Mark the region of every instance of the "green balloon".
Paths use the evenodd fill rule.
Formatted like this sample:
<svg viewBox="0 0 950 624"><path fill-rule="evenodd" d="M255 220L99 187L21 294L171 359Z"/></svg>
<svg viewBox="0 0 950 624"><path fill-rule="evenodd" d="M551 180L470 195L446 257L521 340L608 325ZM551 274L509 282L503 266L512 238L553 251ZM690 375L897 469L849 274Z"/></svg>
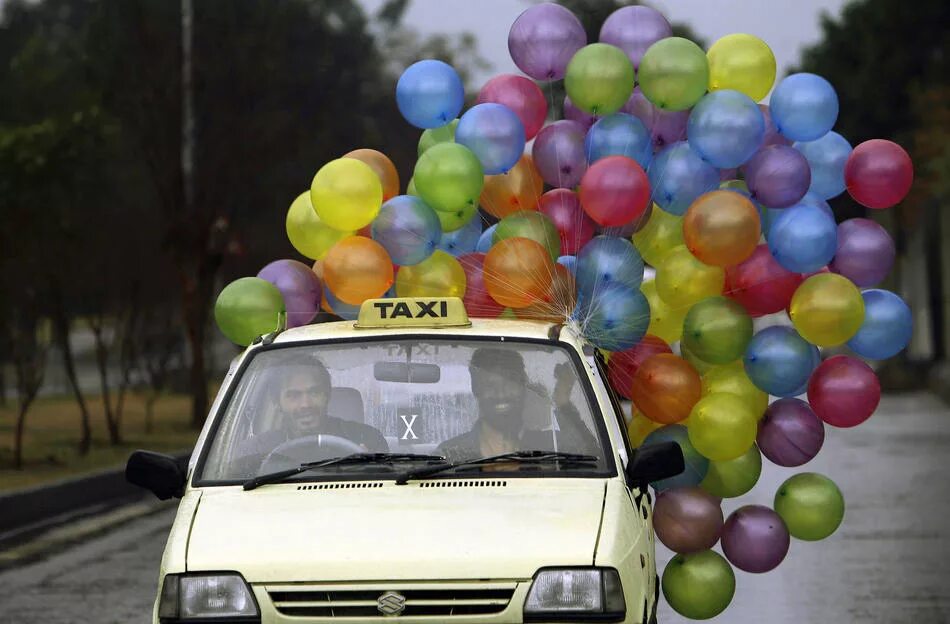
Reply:
<svg viewBox="0 0 950 624"><path fill-rule="evenodd" d="M577 51L567 66L565 77L565 89L573 104L580 109L595 115L603 116L612 114L620 110L631 96L635 82L635 71L629 58L620 48L602 43L595 43L586 46Z"/></svg>
<svg viewBox="0 0 950 624"><path fill-rule="evenodd" d="M434 211L439 219L443 232L451 232L459 229L471 221L472 218L476 218L477 206L466 206L462 208L451 212L443 211Z"/></svg>
<svg viewBox="0 0 950 624"><path fill-rule="evenodd" d="M415 186L414 177L411 177L407 185L406 194L418 197L420 197L419 193Z"/></svg>
<svg viewBox="0 0 950 624"><path fill-rule="evenodd" d="M711 549L697 553L688 555L678 554L667 564L662 577L662 587L665 598L672 608L685 617L692 619L709 619L723 612L730 604L735 592L735 575L730 564L720 555Z"/></svg>
<svg viewBox="0 0 950 624"><path fill-rule="evenodd" d="M484 183L484 175L482 165L473 152L464 146L456 143L439 143L426 150L419 158L416 164L413 177L415 186L423 200L437 211L455 212L470 206L476 206Z"/></svg>
<svg viewBox="0 0 950 624"><path fill-rule="evenodd" d="M781 485L776 494L774 502L774 509L784 521L791 535L799 540L812 541L822 540L835 532L843 520L845 509L845 503L841 491L833 481L822 475L815 473L800 473L790 478Z"/></svg>
<svg viewBox="0 0 950 624"><path fill-rule="evenodd" d="M755 486L761 474L762 464L761 453L755 444L743 455L736 459L725 461L710 461L709 468L705 478L700 484L701 488L713 495L722 498L733 498L746 494Z"/></svg>
<svg viewBox="0 0 950 624"><path fill-rule="evenodd" d="M426 151L433 146L440 143L455 141L455 133L459 120L456 119L448 124L437 128L428 129L423 132L418 143L418 156L420 156Z"/></svg>
<svg viewBox="0 0 950 624"><path fill-rule="evenodd" d="M665 110L674 111L686 110L698 102L706 92L709 80L709 68L706 54L698 45L687 39L679 37L669 37L658 41L649 47L642 58L638 72L638 81L644 96L657 107Z"/></svg>
<svg viewBox="0 0 950 624"><path fill-rule="evenodd" d="M214 311L216 323L227 338L239 345L246 346L259 336L272 332L278 328L280 314L285 312L285 306L281 293L272 283L258 277L245 277L232 282L223 289L216 300Z"/></svg>
<svg viewBox="0 0 950 624"><path fill-rule="evenodd" d="M717 367L715 365L704 361L697 357L691 352L688 349L682 341L680 343L680 352L682 357L694 367L701 376L706 374L709 371Z"/></svg>
<svg viewBox="0 0 950 624"><path fill-rule="evenodd" d="M493 244L509 238L521 237L533 240L545 247L555 262L560 255L560 240L557 228L549 217L539 212L533 211L518 211L506 217L499 222L493 234L492 239Z"/></svg>
<svg viewBox="0 0 950 624"><path fill-rule="evenodd" d="M735 361L743 355L753 334L753 326L751 318L741 304L731 299L720 296L707 298L694 305L685 317L682 343L693 355L710 364L725 364Z"/></svg>

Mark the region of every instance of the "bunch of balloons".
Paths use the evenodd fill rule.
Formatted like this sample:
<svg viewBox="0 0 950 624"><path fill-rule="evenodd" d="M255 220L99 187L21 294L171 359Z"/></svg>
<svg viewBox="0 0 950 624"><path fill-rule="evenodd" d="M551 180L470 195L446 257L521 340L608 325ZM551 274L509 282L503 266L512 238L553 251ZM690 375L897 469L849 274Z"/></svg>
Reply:
<svg viewBox="0 0 950 624"><path fill-rule="evenodd" d="M676 36L662 14L643 6L625 6L607 17L597 42L589 42L577 16L555 3L541 3L524 10L509 30L509 51L522 75L498 75L484 84L468 111L462 82L453 67L434 59L408 66L396 84L396 102L405 120L422 131L412 177L403 188L394 164L378 150L358 149L324 165L287 212L286 228L292 247L315 264L282 259L224 288L214 311L221 331L240 345L274 329L282 312L289 327L308 323L320 309L352 320L365 299L389 296L459 296L471 316L570 323L608 357L611 386L635 406L628 428L634 444L673 440L685 451L686 472L656 484L656 536L678 554L663 573L663 592L674 609L691 619L711 618L726 608L736 590L733 568L760 573L776 568L788 552L791 538L816 541L832 534L843 520L844 500L835 483L820 475L801 472L778 488L773 507L746 506L724 519L720 500L742 496L756 485L764 458L782 467L801 467L821 450L825 426L854 427L871 416L880 398L880 384L864 359L881 360L899 353L911 339L911 312L898 295L875 287L889 274L895 258L894 242L874 220L857 218L838 223L827 201L845 192L871 210L887 209L905 198L914 176L910 158L901 147L887 140L870 140L855 147L833 130L840 111L834 87L820 76L799 72L776 82L775 56L762 40L750 34L725 35L707 50ZM819 348L844 346L851 352L823 360ZM756 332L752 319L775 314L773 325ZM563 79L567 97L555 102L552 82ZM656 276L644 282L646 264Z"/></svg>

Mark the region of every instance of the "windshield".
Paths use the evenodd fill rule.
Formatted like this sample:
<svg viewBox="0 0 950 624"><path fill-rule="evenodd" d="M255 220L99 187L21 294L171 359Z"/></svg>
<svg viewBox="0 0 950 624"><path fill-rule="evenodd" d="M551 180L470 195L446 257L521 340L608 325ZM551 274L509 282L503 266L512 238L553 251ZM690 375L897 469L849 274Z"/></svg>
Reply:
<svg viewBox="0 0 950 624"><path fill-rule="evenodd" d="M196 482L235 482L313 462L359 453L399 453L410 457L335 463L301 472L290 480L390 478L408 469L433 465L433 454L453 463L523 451L552 451L593 456L594 462L529 462L493 463L477 469L516 476L587 476L604 473L610 465L597 408L590 404L587 381L579 375L580 358L572 358L566 348L552 344L510 341L444 340L426 338L385 341L355 341L274 348L256 353L245 368L213 433L205 460L199 464Z"/></svg>

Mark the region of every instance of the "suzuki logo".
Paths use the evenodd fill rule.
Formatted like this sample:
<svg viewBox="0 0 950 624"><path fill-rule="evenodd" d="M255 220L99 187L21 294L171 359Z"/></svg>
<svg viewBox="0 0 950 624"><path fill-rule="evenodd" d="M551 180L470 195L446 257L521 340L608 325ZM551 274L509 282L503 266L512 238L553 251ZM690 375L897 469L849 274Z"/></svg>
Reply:
<svg viewBox="0 0 950 624"><path fill-rule="evenodd" d="M404 596L396 592L388 591L380 596L377 600L377 610L385 616L399 616L405 609L406 600Z"/></svg>

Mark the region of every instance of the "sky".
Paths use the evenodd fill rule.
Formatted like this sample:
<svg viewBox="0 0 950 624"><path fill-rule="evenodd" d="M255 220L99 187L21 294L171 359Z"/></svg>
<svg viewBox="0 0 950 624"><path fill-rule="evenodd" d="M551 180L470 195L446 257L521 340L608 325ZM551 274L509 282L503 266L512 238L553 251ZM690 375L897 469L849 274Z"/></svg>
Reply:
<svg viewBox="0 0 950 624"><path fill-rule="evenodd" d="M777 61L779 77L783 76L791 65L797 63L800 50L817 41L820 35L819 20L823 11L837 17L848 0L652 0L649 4L663 13L670 21L687 23L710 44L729 33L746 32L762 38L772 49ZM475 83L479 86L492 76L501 73L519 73L508 54L507 39L510 26L520 13L534 3L527 0L412 0L403 21L424 34L470 31L477 36L481 55L493 65L491 69L475 77ZM359 0L370 15L383 4L385 0Z"/></svg>

